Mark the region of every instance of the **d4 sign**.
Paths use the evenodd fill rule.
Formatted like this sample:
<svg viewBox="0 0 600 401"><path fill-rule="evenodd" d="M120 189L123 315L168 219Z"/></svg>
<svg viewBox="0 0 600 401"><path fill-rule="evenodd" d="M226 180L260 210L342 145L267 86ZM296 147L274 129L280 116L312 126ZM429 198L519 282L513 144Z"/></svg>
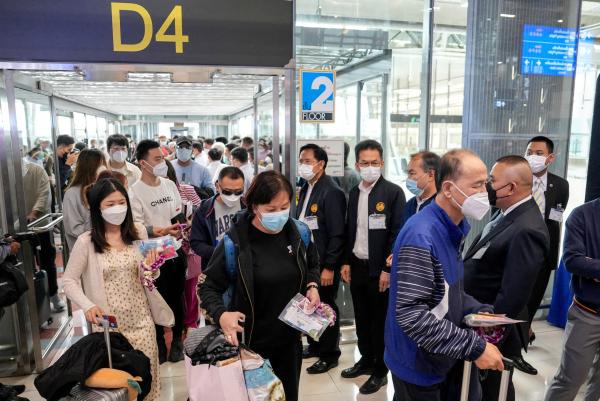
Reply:
<svg viewBox="0 0 600 401"><path fill-rule="evenodd" d="M140 52L146 49L151 43L154 31L151 15L146 8L138 4L132 3L122 3L112 2L111 8L113 39L113 50L116 52ZM175 53L184 54L184 43L189 43L189 36L183 34L183 13L181 5L176 5L156 33L155 38L156 42L171 42L175 44ZM121 15L125 12L136 13L140 17L144 33L142 38L136 43L123 43L121 24ZM168 35L167 30L173 25L173 33Z"/></svg>

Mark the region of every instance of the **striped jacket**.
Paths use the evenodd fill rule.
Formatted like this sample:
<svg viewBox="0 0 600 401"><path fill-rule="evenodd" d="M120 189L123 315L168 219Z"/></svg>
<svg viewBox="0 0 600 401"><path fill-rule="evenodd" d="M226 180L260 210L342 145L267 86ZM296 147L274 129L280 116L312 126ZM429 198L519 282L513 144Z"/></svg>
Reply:
<svg viewBox="0 0 600 401"><path fill-rule="evenodd" d="M442 382L457 360L476 360L485 350L485 342L474 331L460 327L465 314L480 311L492 311L490 306L481 304L463 291L464 268L461 256L464 239L470 228L465 219L457 227L435 201L407 221L395 242L391 274L389 300L385 331L385 362L395 376L407 382L422 386L429 386Z"/></svg>

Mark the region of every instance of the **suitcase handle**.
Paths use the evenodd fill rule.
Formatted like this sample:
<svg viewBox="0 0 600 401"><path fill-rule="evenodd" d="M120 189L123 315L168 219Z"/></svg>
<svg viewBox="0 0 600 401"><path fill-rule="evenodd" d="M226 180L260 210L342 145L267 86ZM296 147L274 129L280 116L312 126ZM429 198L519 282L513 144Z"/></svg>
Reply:
<svg viewBox="0 0 600 401"><path fill-rule="evenodd" d="M110 325L109 320L101 318L103 319L98 319L98 320L104 331L104 336L107 348L108 356L109 368L111 369L113 368L111 351L110 334L109 329Z"/></svg>
<svg viewBox="0 0 600 401"><path fill-rule="evenodd" d="M512 372L514 368L514 363L510 358L503 357L504 370L502 372L500 387L499 392L499 401L504 401L507 399L508 389L510 379ZM462 380L460 401L468 401L472 366L472 362L464 360L463 376Z"/></svg>

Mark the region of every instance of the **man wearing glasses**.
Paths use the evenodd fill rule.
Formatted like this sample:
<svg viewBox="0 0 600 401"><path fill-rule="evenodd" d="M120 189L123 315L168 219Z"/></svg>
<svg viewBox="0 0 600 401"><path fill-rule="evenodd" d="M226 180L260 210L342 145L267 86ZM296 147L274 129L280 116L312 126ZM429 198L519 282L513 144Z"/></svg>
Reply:
<svg viewBox="0 0 600 401"><path fill-rule="evenodd" d="M109 155L109 160L108 164L109 170L121 173L127 178L128 187L131 188L141 177L141 170L133 164L128 162L127 160L129 148L129 140L124 136L119 134L115 134L107 137L107 147Z"/></svg>
<svg viewBox="0 0 600 401"><path fill-rule="evenodd" d="M362 181L350 191L347 218L348 230L348 238L345 254L346 263L341 270L342 279L349 283L354 307L356 330L361 358L355 365L342 371L341 375L345 378L355 378L362 375L370 375L369 379L358 389L363 394L374 393L387 384L387 368L384 361L384 331L390 282L390 269L386 264L386 259L391 254L395 239L402 225L404 208L406 202L404 194L400 187L386 180L382 175L384 166L382 145L375 140L364 140L355 146L356 167L360 174Z"/></svg>
<svg viewBox="0 0 600 401"><path fill-rule="evenodd" d="M200 206L196 211L193 218L190 244L195 253L201 257L203 269L206 268L217 244L232 225L232 221L236 213L246 207L242 199L241 200L244 190L244 176L241 170L235 167L225 167L220 171L216 187L217 189L217 194L211 198L204 200Z"/></svg>
<svg viewBox="0 0 600 401"><path fill-rule="evenodd" d="M346 200L344 192L325 172L328 161L328 156L325 150L316 144L306 144L300 148L299 158L298 175L306 181L300 192L298 206L295 217L307 224L310 229L319 254L321 278L319 292L322 302L329 304L339 317L339 311L335 301L339 287L340 277L339 269L343 258L345 235ZM309 338L309 345L303 354L303 358L318 357L318 361L307 369L308 374L319 374L324 373L338 365L338 360L341 354L339 347L339 318L334 325L325 330L318 343Z"/></svg>

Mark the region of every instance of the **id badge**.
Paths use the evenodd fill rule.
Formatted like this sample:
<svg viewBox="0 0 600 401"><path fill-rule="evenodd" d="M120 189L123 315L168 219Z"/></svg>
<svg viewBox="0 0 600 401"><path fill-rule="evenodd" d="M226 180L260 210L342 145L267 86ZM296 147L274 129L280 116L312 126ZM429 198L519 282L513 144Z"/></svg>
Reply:
<svg viewBox="0 0 600 401"><path fill-rule="evenodd" d="M557 222L562 223L563 219L563 211L555 208L552 208L549 215L549 219Z"/></svg>
<svg viewBox="0 0 600 401"><path fill-rule="evenodd" d="M472 259L477 260L479 260L484 256L488 249L490 245L489 246L489 242L487 245L481 248L473 255Z"/></svg>
<svg viewBox="0 0 600 401"><path fill-rule="evenodd" d="M304 219L304 221L312 232L312 230L317 230L319 229L318 222L318 217L316 216L305 216Z"/></svg>
<svg viewBox="0 0 600 401"><path fill-rule="evenodd" d="M371 214L369 217L369 229L372 230L377 230L386 229L386 215L382 214Z"/></svg>

